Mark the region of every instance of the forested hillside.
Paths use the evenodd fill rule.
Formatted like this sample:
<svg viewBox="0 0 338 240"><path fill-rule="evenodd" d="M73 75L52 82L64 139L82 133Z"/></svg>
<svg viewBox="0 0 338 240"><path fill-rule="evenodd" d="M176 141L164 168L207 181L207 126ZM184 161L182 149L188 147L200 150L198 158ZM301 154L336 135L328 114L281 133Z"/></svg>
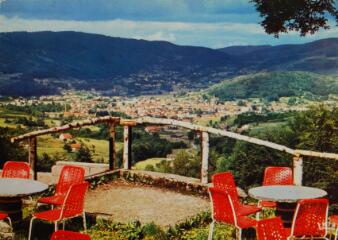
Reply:
<svg viewBox="0 0 338 240"><path fill-rule="evenodd" d="M321 75L307 72L264 72L261 73L246 75L224 80L224 81L211 87L208 91L208 93L219 98L221 100L228 100L250 98L265 98L269 100L274 100L282 97L301 96L305 94L311 94L319 96L327 96L330 94L338 94L338 77Z"/></svg>

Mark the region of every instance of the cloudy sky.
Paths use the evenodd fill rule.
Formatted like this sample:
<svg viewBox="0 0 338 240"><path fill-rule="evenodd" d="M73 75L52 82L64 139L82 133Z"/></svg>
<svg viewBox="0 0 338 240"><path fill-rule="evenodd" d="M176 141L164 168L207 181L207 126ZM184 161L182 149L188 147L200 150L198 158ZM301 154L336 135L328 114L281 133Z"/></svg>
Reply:
<svg viewBox="0 0 338 240"><path fill-rule="evenodd" d="M183 45L192 45L216 48L234 45L249 45L301 43L329 37L338 37L338 30L332 19L331 30L322 31L313 36L299 37L297 33L291 33L284 35L277 39L272 36L267 35L259 24L261 20L252 3L247 0L0 0L0 32L19 31L41 31L45 30L58 31L70 30L102 34L110 36L152 40L164 40Z"/></svg>

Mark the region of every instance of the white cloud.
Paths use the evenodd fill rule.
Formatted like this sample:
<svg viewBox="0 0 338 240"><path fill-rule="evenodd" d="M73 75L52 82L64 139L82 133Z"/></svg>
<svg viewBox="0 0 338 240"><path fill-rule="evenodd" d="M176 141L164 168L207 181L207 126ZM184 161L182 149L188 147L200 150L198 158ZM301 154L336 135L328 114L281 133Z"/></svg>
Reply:
<svg viewBox="0 0 338 240"><path fill-rule="evenodd" d="M157 40L160 41L166 41L175 42L176 40L176 38L174 34L172 33L165 33L161 31L157 32L156 32L150 35L139 36L135 36L136 39L141 39L153 41Z"/></svg>
<svg viewBox="0 0 338 240"><path fill-rule="evenodd" d="M304 42L320 38L337 36L337 28L326 31L322 31L314 36L306 38L301 38L297 35L292 34L283 36L278 40L266 34L260 25L251 23L247 24L243 23L197 23L175 22L143 21L119 20L100 21L46 20L23 19L15 17L13 18L8 18L0 15L0 32L23 31L74 31L102 34L110 36L152 40L164 40L183 45L195 45L213 47L217 47L228 46L237 43L254 45L269 44L278 44Z"/></svg>

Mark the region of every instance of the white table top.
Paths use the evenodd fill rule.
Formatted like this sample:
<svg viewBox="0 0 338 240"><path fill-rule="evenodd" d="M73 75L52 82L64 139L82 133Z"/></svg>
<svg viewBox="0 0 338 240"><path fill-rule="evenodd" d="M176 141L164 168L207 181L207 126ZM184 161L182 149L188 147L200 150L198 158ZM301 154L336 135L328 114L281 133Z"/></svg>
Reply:
<svg viewBox="0 0 338 240"><path fill-rule="evenodd" d="M48 188L48 185L41 182L29 179L11 178L0 178L0 197L22 197L31 195L42 192Z"/></svg>
<svg viewBox="0 0 338 240"><path fill-rule="evenodd" d="M249 190L249 196L259 200L263 200L281 202L287 202L292 203L302 199L319 198L327 195L327 192L321 189L317 188L300 186L286 185L280 186L282 185L275 185L271 186L266 186L256 187Z"/></svg>

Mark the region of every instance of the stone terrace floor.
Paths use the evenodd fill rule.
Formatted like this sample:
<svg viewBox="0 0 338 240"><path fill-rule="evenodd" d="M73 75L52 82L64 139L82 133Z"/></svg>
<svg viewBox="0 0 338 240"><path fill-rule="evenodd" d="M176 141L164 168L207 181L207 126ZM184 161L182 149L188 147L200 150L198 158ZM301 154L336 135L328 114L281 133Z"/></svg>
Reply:
<svg viewBox="0 0 338 240"><path fill-rule="evenodd" d="M210 210L210 203L208 199L192 195L186 195L165 189L137 183L128 182L122 179L118 179L106 184L99 186L94 190L89 190L86 196L85 208L86 212L107 216L111 215L111 220L118 222L126 223L138 219L142 224L153 222L158 225L163 226L173 225L177 223L204 211Z"/></svg>

